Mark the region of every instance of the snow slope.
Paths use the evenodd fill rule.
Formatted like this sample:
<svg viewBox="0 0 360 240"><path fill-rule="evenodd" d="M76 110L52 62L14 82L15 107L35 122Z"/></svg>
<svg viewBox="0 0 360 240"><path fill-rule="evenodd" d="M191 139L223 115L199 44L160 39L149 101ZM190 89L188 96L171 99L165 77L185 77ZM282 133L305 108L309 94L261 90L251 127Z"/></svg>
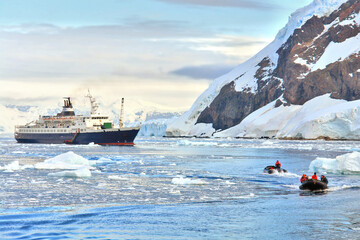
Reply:
<svg viewBox="0 0 360 240"><path fill-rule="evenodd" d="M315 139L324 136L336 139L360 139L360 100L350 102L343 100L338 100L330 98L330 94L326 94L315 98L307 102L303 105L281 106L275 109L275 103L273 102L251 114L238 125L221 132L215 133L214 137L263 137L290 138L296 138Z"/></svg>

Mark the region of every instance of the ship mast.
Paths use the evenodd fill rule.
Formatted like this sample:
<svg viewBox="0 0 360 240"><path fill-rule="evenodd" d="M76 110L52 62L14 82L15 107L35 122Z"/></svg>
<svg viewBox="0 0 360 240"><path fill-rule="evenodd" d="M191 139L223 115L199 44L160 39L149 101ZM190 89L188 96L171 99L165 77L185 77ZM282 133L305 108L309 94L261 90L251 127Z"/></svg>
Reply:
<svg viewBox="0 0 360 240"><path fill-rule="evenodd" d="M98 105L95 99L95 97L94 99L90 93L89 88L88 90L88 94L84 97L88 97L90 99L91 107L91 115L95 115L99 106Z"/></svg>
<svg viewBox="0 0 360 240"><path fill-rule="evenodd" d="M123 117L124 103L124 98L122 98L121 103L121 107L119 121L119 128L122 128L123 126Z"/></svg>

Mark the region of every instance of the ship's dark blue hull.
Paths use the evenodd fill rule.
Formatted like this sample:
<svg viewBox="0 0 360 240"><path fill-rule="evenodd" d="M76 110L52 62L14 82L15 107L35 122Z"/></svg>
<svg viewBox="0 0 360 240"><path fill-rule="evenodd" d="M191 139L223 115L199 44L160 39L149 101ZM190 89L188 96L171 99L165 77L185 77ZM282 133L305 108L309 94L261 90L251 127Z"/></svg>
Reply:
<svg viewBox="0 0 360 240"><path fill-rule="evenodd" d="M90 132L70 133L18 133L14 138L20 143L32 143L55 144L60 144L64 143L73 144L86 144L93 143L101 145L133 145L134 140L139 130L140 129L136 129L124 130L106 130Z"/></svg>

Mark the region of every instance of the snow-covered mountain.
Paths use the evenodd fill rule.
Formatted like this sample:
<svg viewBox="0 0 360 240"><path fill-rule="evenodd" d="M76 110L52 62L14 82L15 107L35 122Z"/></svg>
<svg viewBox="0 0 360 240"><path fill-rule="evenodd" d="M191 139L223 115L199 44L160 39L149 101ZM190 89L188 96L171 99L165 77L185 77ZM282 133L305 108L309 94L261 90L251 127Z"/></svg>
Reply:
<svg viewBox="0 0 360 240"><path fill-rule="evenodd" d="M168 136L172 136L259 137L298 138L333 138L360 139L360 100L360 0L316 0L312 3L291 15L287 24L277 35L274 41L253 57L227 74L215 80L205 92L196 100L191 109L169 125L166 131Z"/></svg>

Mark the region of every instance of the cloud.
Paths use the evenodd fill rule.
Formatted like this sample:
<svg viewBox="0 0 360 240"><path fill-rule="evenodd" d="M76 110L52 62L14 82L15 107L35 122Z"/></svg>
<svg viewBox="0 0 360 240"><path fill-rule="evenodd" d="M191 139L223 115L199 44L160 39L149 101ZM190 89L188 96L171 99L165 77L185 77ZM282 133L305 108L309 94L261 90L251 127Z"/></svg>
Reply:
<svg viewBox="0 0 360 240"><path fill-rule="evenodd" d="M280 6L272 4L257 1L245 0L157 0L160 1L177 4L198 5L202 6L223 7L229 7L244 8L259 9L263 10L274 9L282 8Z"/></svg>
<svg viewBox="0 0 360 240"><path fill-rule="evenodd" d="M172 74L178 75L180 76L184 76L195 79L208 79L212 80L232 70L235 66L233 65L204 65L200 66L186 66L176 70L169 72Z"/></svg>
<svg viewBox="0 0 360 240"><path fill-rule="evenodd" d="M208 79L213 79L230 70L260 49L265 44L266 40L222 35L188 26L186 22L169 21L153 21L147 22L143 19L130 19L122 24L114 25L75 27L64 27L42 24L36 25L0 26L0 72L1 78L0 103L15 103L21 105L55 102L63 96L69 96L84 95L75 89L96 89L100 95L110 99L123 94L127 99L139 99L173 109L186 110L201 93L207 88L209 83ZM43 102L38 96L45 97Z"/></svg>

